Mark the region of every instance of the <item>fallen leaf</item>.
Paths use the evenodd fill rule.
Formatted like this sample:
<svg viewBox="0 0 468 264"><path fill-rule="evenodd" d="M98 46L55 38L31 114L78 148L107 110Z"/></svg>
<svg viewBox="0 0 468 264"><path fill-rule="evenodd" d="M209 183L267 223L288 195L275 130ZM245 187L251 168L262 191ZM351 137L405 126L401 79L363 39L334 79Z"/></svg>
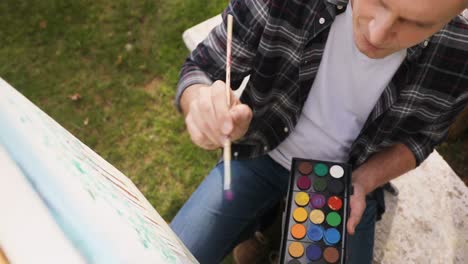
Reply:
<svg viewBox="0 0 468 264"><path fill-rule="evenodd" d="M80 94L78 93L74 93L76 94L69 95L68 98L73 101L77 101L81 99L82 98Z"/></svg>
<svg viewBox="0 0 468 264"><path fill-rule="evenodd" d="M42 19L39 23L39 27L42 29L45 29L47 26L47 21L43 20Z"/></svg>
<svg viewBox="0 0 468 264"><path fill-rule="evenodd" d="M85 119L83 122L84 125L87 126L89 122L89 118L88 117L86 118Z"/></svg>
<svg viewBox="0 0 468 264"><path fill-rule="evenodd" d="M116 65L120 65L121 64L123 59L122 60L122 55L119 55L116 62Z"/></svg>

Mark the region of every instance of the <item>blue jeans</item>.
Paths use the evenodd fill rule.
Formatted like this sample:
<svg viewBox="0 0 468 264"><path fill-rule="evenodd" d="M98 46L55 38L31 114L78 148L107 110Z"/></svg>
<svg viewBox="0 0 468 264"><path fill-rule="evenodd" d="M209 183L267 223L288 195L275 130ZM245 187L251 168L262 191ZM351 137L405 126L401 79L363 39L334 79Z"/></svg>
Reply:
<svg viewBox="0 0 468 264"><path fill-rule="evenodd" d="M256 226L256 220L286 196L289 180L289 171L277 163L267 155L251 160L231 160L232 176L232 190L235 198L231 201L225 200L223 196L223 173L224 169L223 162L219 162L204 180L177 214L171 223L171 227L201 264L218 264L240 242L249 237L254 233ZM376 202L368 199L366 210L354 236L349 236L349 264L358 264L372 263L372 259L376 213Z"/></svg>

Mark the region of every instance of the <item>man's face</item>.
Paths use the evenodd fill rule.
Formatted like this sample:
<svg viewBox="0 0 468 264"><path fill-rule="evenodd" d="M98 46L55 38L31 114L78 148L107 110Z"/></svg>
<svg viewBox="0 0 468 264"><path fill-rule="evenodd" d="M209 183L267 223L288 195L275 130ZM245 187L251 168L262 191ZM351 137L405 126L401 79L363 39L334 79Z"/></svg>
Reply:
<svg viewBox="0 0 468 264"><path fill-rule="evenodd" d="M371 58L382 58L397 51L416 45L439 30L455 16L463 11L466 4L466 0L351 0L353 15L353 26L354 38L356 45L361 52Z"/></svg>

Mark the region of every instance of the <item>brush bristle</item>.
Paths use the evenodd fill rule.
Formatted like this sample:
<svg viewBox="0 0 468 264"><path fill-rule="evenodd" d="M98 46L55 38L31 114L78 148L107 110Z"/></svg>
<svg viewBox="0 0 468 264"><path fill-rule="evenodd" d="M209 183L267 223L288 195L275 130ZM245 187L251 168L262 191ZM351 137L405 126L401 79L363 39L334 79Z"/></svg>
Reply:
<svg viewBox="0 0 468 264"><path fill-rule="evenodd" d="M233 199L233 192L230 190L225 190L224 193L225 199L229 200L230 201L234 200Z"/></svg>

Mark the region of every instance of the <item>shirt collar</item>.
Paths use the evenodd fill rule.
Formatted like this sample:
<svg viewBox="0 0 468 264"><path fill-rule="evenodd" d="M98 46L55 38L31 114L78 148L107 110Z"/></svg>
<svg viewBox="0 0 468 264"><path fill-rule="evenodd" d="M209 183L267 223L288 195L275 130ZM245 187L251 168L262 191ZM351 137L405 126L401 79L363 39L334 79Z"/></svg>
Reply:
<svg viewBox="0 0 468 264"><path fill-rule="evenodd" d="M417 60L421 55L424 48L426 48L429 44L431 37L429 37L420 43L411 47L407 49L407 56L408 60L413 61Z"/></svg>

